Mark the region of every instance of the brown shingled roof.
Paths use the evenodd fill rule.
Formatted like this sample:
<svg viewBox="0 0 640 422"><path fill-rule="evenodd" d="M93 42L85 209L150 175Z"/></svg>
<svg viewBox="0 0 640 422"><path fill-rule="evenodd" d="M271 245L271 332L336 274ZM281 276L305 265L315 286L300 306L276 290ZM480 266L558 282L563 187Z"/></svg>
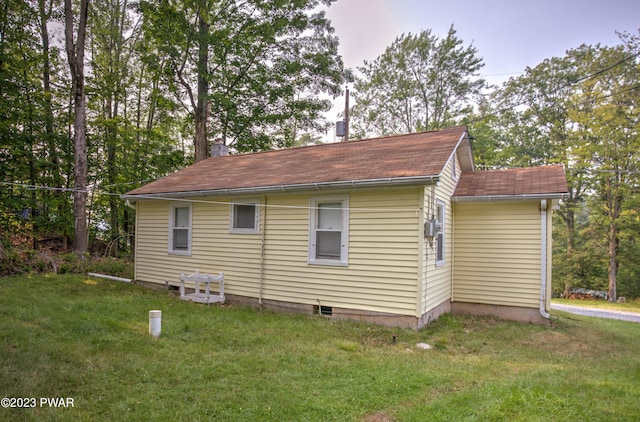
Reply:
<svg viewBox="0 0 640 422"><path fill-rule="evenodd" d="M459 198L470 197L525 196L530 195L541 196L548 195L554 197L569 193L563 166L539 166L541 167L519 168L499 170L467 172L462 174L453 196Z"/></svg>
<svg viewBox="0 0 640 422"><path fill-rule="evenodd" d="M339 143L209 158L156 181L129 192L125 196L199 192L212 193L245 189L298 185L325 184L340 182L351 182L419 177L438 176L442 171L447 161L466 132L465 127L455 127L442 130Z"/></svg>

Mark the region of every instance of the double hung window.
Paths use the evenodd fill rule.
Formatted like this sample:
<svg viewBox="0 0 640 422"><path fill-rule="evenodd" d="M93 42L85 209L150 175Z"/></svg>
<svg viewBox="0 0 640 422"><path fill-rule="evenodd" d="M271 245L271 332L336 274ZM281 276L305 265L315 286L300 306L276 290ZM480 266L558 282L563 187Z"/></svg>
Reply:
<svg viewBox="0 0 640 422"><path fill-rule="evenodd" d="M317 198L311 200L310 215L309 252L309 263L313 264L344 265L348 265L348 230L349 220L348 197L344 196L338 196L336 197Z"/></svg>
<svg viewBox="0 0 640 422"><path fill-rule="evenodd" d="M191 204L179 203L170 205L169 242L168 248L170 254L191 255L192 209Z"/></svg>
<svg viewBox="0 0 640 422"><path fill-rule="evenodd" d="M436 222L436 265L444 265L445 261L445 219L446 215L445 210L445 203L439 199L436 204L437 219Z"/></svg>

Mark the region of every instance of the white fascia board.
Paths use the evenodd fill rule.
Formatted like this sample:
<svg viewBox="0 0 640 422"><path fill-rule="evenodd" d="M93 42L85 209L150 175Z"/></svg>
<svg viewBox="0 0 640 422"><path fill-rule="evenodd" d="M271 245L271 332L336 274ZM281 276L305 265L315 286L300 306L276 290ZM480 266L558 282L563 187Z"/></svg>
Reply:
<svg viewBox="0 0 640 422"><path fill-rule="evenodd" d="M256 187L209 190L157 193L127 195L127 194L121 196L122 199L131 200L180 197L217 196L246 195L250 195L271 193L294 192L307 191L314 192L322 190L337 189L382 187L421 185L435 185L439 180L439 176L415 176L411 177L404 177L360 180L329 182L283 185Z"/></svg>
<svg viewBox="0 0 640 422"><path fill-rule="evenodd" d="M532 194L510 195L496 195L474 196L456 196L452 197L452 202L488 202L511 201L538 201L544 199L565 199L569 197L568 193L550 193L548 194Z"/></svg>

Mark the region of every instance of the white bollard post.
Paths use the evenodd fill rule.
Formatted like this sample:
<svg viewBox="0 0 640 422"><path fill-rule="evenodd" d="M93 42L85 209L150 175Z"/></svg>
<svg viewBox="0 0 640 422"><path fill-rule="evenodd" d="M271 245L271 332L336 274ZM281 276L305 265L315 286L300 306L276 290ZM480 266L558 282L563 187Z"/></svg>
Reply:
<svg viewBox="0 0 640 422"><path fill-rule="evenodd" d="M160 336L161 330L161 310L150 310L149 313L149 334L156 338Z"/></svg>

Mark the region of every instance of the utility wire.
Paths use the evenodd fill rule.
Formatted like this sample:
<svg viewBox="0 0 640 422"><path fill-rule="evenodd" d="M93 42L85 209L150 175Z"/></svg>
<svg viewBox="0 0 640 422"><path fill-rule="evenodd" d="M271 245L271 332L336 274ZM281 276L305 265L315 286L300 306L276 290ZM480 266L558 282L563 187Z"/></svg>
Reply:
<svg viewBox="0 0 640 422"><path fill-rule="evenodd" d="M0 182L0 185L21 187L31 190L40 190L70 192L97 193L102 195L119 197L123 194L118 193L108 192L95 189L84 190L80 190L73 188L44 186L10 182ZM562 90L573 86L580 82L591 79L608 71L628 61L640 56L640 51L592 73L579 78L551 91L549 94L554 94ZM489 117L497 115L510 110L527 104L529 101L523 101L515 105L504 108L469 121L469 123L474 123ZM236 203L230 202L223 202L199 200L190 200L166 197L151 196L146 199L154 199L158 200L200 202L214 204L223 204L227 205ZM633 86L586 101L584 103L607 98L620 94L633 91L640 88L640 83ZM577 170L584 172L611 172L633 174L640 173L639 171L585 169L587 170ZM126 182L114 184L104 185L106 187L120 186L144 183L157 179L149 179L137 182ZM349 208L353 210L366 211L407 211L407 209L385 209ZM257 206L287 208L294 208L311 209L315 207L295 206L285 206L256 204Z"/></svg>
<svg viewBox="0 0 640 422"><path fill-rule="evenodd" d="M581 77L573 81L571 81L545 94L547 95L552 95L567 88L570 88L581 82L591 79L627 62L640 56L640 52L638 52L622 59L617 62L596 71L590 74ZM527 105L529 101L524 100L519 103L498 110L471 120L467 123L475 123L490 117L499 115L518 107ZM639 88L637 84L636 86L600 97L597 98L597 100L611 97L612 96ZM535 97L538 98L542 97L542 94Z"/></svg>
<svg viewBox="0 0 640 422"><path fill-rule="evenodd" d="M122 194L118 193L108 192L96 189L79 190L75 189L61 188L52 187L11 182L0 182L0 185L20 187L30 190L40 190L53 191L93 193L101 195L121 197ZM232 202L234 201L220 201L200 199L190 199L173 197L149 195L138 195L135 199L148 199L164 201L197 203L221 205L229 206L230 205L247 205L247 201ZM351 207L347 208L341 207L340 209L359 212L418 212L422 210L418 207L414 208L367 208ZM317 210L319 207L288 205L267 204L256 203L252 205L259 207L268 208ZM206 194L201 195L206 197Z"/></svg>

